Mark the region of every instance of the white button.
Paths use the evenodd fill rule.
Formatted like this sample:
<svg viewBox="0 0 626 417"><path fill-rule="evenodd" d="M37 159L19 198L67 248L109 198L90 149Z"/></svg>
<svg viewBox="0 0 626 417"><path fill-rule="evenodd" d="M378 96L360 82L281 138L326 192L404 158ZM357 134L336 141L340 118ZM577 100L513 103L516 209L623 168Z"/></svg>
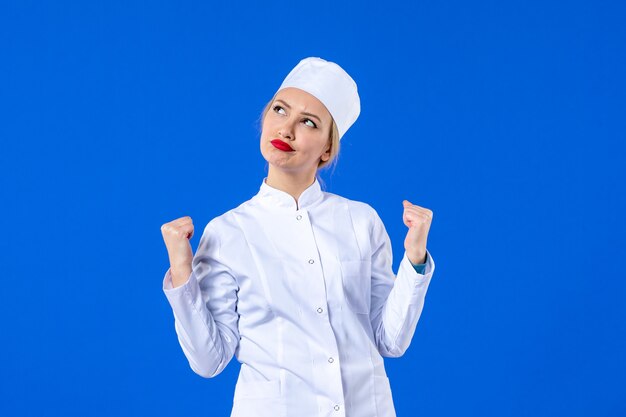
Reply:
<svg viewBox="0 0 626 417"><path fill-rule="evenodd" d="M339 405L335 405L334 408L335 411L339 411L340 407Z"/></svg>
<svg viewBox="0 0 626 417"><path fill-rule="evenodd" d="M301 220L302 218L302 216L301 215L297 215L296 218L297 220Z"/></svg>
<svg viewBox="0 0 626 417"><path fill-rule="evenodd" d="M315 263L314 262L314 260L313 259L309 259L308 263L311 264Z"/></svg>
<svg viewBox="0 0 626 417"><path fill-rule="evenodd" d="M324 310L320 307L321 308L317 308L317 312L321 314L323 311Z"/></svg>
<svg viewBox="0 0 626 417"><path fill-rule="evenodd" d="M334 361L334 360L331 356L328 360L329 363L333 363Z"/></svg>

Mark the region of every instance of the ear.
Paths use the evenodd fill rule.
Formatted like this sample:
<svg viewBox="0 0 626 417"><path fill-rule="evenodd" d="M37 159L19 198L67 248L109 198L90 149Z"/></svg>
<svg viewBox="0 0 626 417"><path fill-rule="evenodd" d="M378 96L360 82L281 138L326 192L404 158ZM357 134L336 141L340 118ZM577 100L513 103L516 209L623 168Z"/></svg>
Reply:
<svg viewBox="0 0 626 417"><path fill-rule="evenodd" d="M329 160L330 158L330 152L331 144L329 143L326 149L322 155L321 155L320 159L325 162Z"/></svg>

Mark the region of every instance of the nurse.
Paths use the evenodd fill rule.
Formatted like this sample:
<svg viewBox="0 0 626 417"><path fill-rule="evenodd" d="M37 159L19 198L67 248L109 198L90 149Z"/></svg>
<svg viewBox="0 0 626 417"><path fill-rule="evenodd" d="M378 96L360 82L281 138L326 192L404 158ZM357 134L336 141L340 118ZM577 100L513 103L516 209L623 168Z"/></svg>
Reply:
<svg viewBox="0 0 626 417"><path fill-rule="evenodd" d="M360 101L354 80L337 64L318 58L305 58L294 67L263 111L260 151L270 166L256 196L207 223L194 256L189 242L195 230L190 216L178 218L160 227L171 263L163 282L163 290L173 310L175 330L182 349L193 371L207 379L218 375L235 355L241 367L233 398L232 417L307 417L311 416L384 417L395 416L390 384L385 372L383 357L400 357L407 349L413 336L435 266L426 245L433 212L404 200L403 222L408 228L404 244L405 251L396 275L392 269L392 252L389 237L376 211L367 204L322 191L317 178L317 170L333 161L338 152L340 140L360 114Z"/></svg>

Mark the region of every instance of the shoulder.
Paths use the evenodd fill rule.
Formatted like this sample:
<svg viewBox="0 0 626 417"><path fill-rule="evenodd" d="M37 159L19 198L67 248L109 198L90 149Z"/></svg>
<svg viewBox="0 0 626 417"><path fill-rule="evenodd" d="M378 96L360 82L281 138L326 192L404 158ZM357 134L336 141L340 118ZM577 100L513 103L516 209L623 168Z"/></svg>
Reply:
<svg viewBox="0 0 626 417"><path fill-rule="evenodd" d="M219 215L210 220L205 226L204 233L222 242L238 238L241 232L237 218L238 215L248 212L253 205L253 199L244 202L238 206Z"/></svg>
<svg viewBox="0 0 626 417"><path fill-rule="evenodd" d="M339 206L342 213L336 213L341 218L343 218L343 213L347 214L346 221L351 222L352 228L361 248L378 247L388 241L388 236L384 225L377 211L369 204L365 202L346 198L335 194L325 193L325 197L336 206L334 210Z"/></svg>
<svg viewBox="0 0 626 417"><path fill-rule="evenodd" d="M351 199L335 194L327 192L324 192L325 197L331 204L342 205L346 207L354 224L357 225L367 225L371 227L380 222L380 217L377 211L369 204L365 202Z"/></svg>

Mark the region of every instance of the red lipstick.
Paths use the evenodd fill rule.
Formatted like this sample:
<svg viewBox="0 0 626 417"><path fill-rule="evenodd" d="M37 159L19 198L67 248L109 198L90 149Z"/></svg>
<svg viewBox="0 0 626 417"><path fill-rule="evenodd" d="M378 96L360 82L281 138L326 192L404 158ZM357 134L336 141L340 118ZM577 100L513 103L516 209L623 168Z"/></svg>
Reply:
<svg viewBox="0 0 626 417"><path fill-rule="evenodd" d="M278 149L287 152L295 151L294 150L290 145L279 139L275 139L271 141L272 145Z"/></svg>

